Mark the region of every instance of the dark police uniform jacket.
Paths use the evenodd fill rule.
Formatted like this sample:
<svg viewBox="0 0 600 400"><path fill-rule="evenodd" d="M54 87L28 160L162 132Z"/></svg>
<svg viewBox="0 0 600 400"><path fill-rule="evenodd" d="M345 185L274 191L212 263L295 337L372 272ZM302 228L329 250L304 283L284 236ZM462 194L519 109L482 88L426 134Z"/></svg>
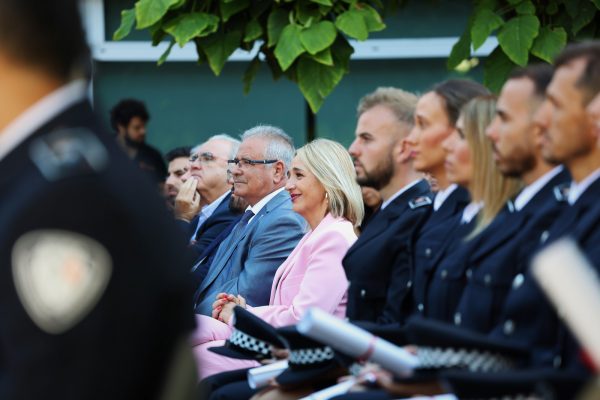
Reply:
<svg viewBox="0 0 600 400"><path fill-rule="evenodd" d="M384 210L380 210L373 218L358 239L348 251L342 262L349 282L347 310L347 316L350 320L367 321L382 323L393 323L401 320L401 306L409 289L411 252L415 232L424 221L430 212L431 196L429 185L425 180L421 180L391 202Z"/></svg>
<svg viewBox="0 0 600 400"><path fill-rule="evenodd" d="M559 368L572 367L579 368L578 353L570 346L573 341L567 328L560 322L554 307L550 304L532 276L528 267L515 277L503 308L500 321L491 333L492 337L504 340L510 340L525 344L532 349L532 366ZM569 236L575 239L590 262L600 271L600 202L600 180L596 180L581 196L578 200L563 213L547 231L542 232L537 241L540 249L562 237Z"/></svg>
<svg viewBox="0 0 600 400"><path fill-rule="evenodd" d="M152 182L133 166L109 135L101 134L88 102L82 100L55 116L26 138L0 161L0 330L0 399L154 399L161 393L169 370L175 359L176 346L193 328L193 315L189 303L192 289L189 285L189 260L182 258L185 252L181 235L168 213Z"/></svg>
<svg viewBox="0 0 600 400"><path fill-rule="evenodd" d="M539 236L549 228L558 216L567 206L566 200L558 189L566 184L570 179L568 172L563 170L542 187L520 211L511 213L504 218L498 218L491 223L485 231L473 240L472 251L462 266L466 280L466 285L454 316L454 324L483 333L489 332L498 322L500 312L515 276L525 269L537 245Z"/></svg>
<svg viewBox="0 0 600 400"><path fill-rule="evenodd" d="M414 255L412 269L412 296L408 297L413 303L407 307L412 313L424 308L428 283L435 272L435 268L449 249L451 243L457 236L462 216L462 212L471 200L468 193L463 187L457 187L444 202L437 211L433 211L418 233L413 250Z"/></svg>

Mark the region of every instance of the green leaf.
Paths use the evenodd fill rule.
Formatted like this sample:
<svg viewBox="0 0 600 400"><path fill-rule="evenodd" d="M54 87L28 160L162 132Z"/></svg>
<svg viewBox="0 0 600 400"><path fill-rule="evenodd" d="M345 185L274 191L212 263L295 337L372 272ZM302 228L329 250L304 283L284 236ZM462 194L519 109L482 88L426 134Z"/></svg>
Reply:
<svg viewBox="0 0 600 400"><path fill-rule="evenodd" d="M317 62L309 57L301 57L298 63L297 72L298 85L302 93L309 104L311 110L315 113L319 110L324 100L333 90L341 80L345 72L341 66L327 66Z"/></svg>
<svg viewBox="0 0 600 400"><path fill-rule="evenodd" d="M159 21L147 28L149 32L152 39L152 46L156 46L164 39L167 34L163 29L163 25L162 21Z"/></svg>
<svg viewBox="0 0 600 400"><path fill-rule="evenodd" d="M331 6L334 4L330 1L332 0L311 0L311 2L327 6Z"/></svg>
<svg viewBox="0 0 600 400"><path fill-rule="evenodd" d="M359 11L351 9L343 13L338 16L335 22L336 27L341 31L347 35L353 38L360 40L366 40L368 37L368 33L369 33L367 25L362 15Z"/></svg>
<svg viewBox="0 0 600 400"><path fill-rule="evenodd" d="M554 15L559 11L558 2L557 4L556 0L551 0L547 6L546 7L546 13L549 15Z"/></svg>
<svg viewBox="0 0 600 400"><path fill-rule="evenodd" d="M249 93L253 82L261 66L261 62L257 54L249 64L244 73L243 79L244 87L243 91L246 96Z"/></svg>
<svg viewBox="0 0 600 400"><path fill-rule="evenodd" d="M205 36L216 31L219 20L215 15L197 12L198 13L186 14L182 15L168 22L163 29L175 38L180 47L182 47L191 39L197 36Z"/></svg>
<svg viewBox="0 0 600 400"><path fill-rule="evenodd" d="M311 54L314 55L331 46L337 35L337 31L334 24L329 21L322 21L312 25L308 28L304 29L300 32L300 40L305 49Z"/></svg>
<svg viewBox="0 0 600 400"><path fill-rule="evenodd" d="M170 8L180 6L180 0L140 0L135 5L135 10L137 22L137 29L143 29L152 25L163 17Z"/></svg>
<svg viewBox="0 0 600 400"><path fill-rule="evenodd" d="M172 39L167 48L160 57L157 63L158 66L161 66L167 59L175 43L175 41L176 40Z"/></svg>
<svg viewBox="0 0 600 400"><path fill-rule="evenodd" d="M354 49L349 43L347 39L340 35L338 35L337 39L331 47L332 56L334 61L334 64L340 66L347 72L349 71L349 67L351 55L354 53Z"/></svg>
<svg viewBox="0 0 600 400"><path fill-rule="evenodd" d="M251 19L247 24L245 29L244 42L250 42L257 39L261 37L263 33L261 24L255 19Z"/></svg>
<svg viewBox="0 0 600 400"><path fill-rule="evenodd" d="M567 34L564 28L561 27L553 29L545 26L541 28L538 36L535 40L531 49L531 53L537 57L549 63L552 63L557 54L563 49L567 41Z"/></svg>
<svg viewBox="0 0 600 400"><path fill-rule="evenodd" d="M516 8L516 12L521 15L534 15L536 11L535 5L529 0L528 0L519 4Z"/></svg>
<svg viewBox="0 0 600 400"><path fill-rule="evenodd" d="M361 14L364 20L366 25L369 32L374 32L383 30L387 26L383 22L381 16L375 9L370 6L365 4L361 4L358 8L359 13Z"/></svg>
<svg viewBox="0 0 600 400"><path fill-rule="evenodd" d="M498 40L501 47L504 52L512 61L521 66L525 66L528 61L529 50L538 34L540 24L538 18L532 15L522 15L513 18L504 24L498 35Z"/></svg>
<svg viewBox="0 0 600 400"><path fill-rule="evenodd" d="M283 71L285 71L289 68L299 55L305 52L305 50L300 40L300 33L301 29L300 26L293 24L288 24L283 30L276 47L274 53Z"/></svg>
<svg viewBox="0 0 600 400"><path fill-rule="evenodd" d="M471 36L468 29L463 32L463 33L459 39L454 45L447 61L447 68L451 70L455 69L462 61L469 58L471 54Z"/></svg>
<svg viewBox="0 0 600 400"><path fill-rule="evenodd" d="M493 52L489 55L485 61L484 70L484 84L493 92L498 93L511 72L514 69L515 65L502 50L500 46L497 46Z"/></svg>
<svg viewBox="0 0 600 400"><path fill-rule="evenodd" d="M334 64L330 48L328 48L314 55L313 58L316 61L322 64L330 66L333 66Z"/></svg>
<svg viewBox="0 0 600 400"><path fill-rule="evenodd" d="M572 31L575 36L579 31L590 23L594 18L596 14L597 10L595 6L591 2L586 0L580 3L579 11L577 15L573 21Z"/></svg>
<svg viewBox="0 0 600 400"><path fill-rule="evenodd" d="M113 36L113 40L120 40L128 36L132 29L135 21L135 9L134 8L130 9L121 11L121 23L118 29L114 32Z"/></svg>
<svg viewBox="0 0 600 400"><path fill-rule="evenodd" d="M288 13L281 9L276 9L270 13L267 23L268 39L268 47L273 47L278 43L280 36L283 30L289 23Z"/></svg>
<svg viewBox="0 0 600 400"><path fill-rule="evenodd" d="M230 18L232 16L244 10L250 6L250 0L235 0L227 2L220 1L219 6L223 22L227 22Z"/></svg>
<svg viewBox="0 0 600 400"><path fill-rule="evenodd" d="M503 26L504 20L490 9L482 8L475 14L470 32L471 36L471 40L473 44L473 48L476 50L482 45L493 31Z"/></svg>
<svg viewBox="0 0 600 400"><path fill-rule="evenodd" d="M579 13L581 0L569 0L563 2L567 11L568 14L573 18L575 18ZM588 0L583 0L586 1Z"/></svg>
<svg viewBox="0 0 600 400"><path fill-rule="evenodd" d="M599 8L600 10L600 0L592 0L592 1L598 10Z"/></svg>
<svg viewBox="0 0 600 400"><path fill-rule="evenodd" d="M203 48L208 60L209 65L215 75L219 75L223 68L229 56L239 47L242 35L240 31L234 31L226 33L219 32L208 37L203 40Z"/></svg>

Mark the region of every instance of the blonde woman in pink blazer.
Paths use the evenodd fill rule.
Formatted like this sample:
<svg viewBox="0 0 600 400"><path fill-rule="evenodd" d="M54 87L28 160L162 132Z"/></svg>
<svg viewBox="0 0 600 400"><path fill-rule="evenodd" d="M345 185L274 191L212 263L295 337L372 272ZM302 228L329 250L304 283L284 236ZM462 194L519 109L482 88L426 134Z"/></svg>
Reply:
<svg viewBox="0 0 600 400"><path fill-rule="evenodd" d="M201 379L220 372L259 365L253 361L232 359L207 351L210 347L222 345L232 332L231 319L233 308L237 305L243 306L275 327L296 324L309 307L316 307L341 318L345 316L346 295L348 284L342 264L342 258L356 239L354 228L359 225L364 214L361 191L356 182L356 176L352 161L346 150L338 143L325 139L318 139L299 149L293 161L286 189L290 194L294 210L305 218L311 228L277 271L271 285L270 305L258 307L247 306L243 295L234 296L223 293L218 295L213 306L213 317L197 315L198 327L192 339Z"/></svg>

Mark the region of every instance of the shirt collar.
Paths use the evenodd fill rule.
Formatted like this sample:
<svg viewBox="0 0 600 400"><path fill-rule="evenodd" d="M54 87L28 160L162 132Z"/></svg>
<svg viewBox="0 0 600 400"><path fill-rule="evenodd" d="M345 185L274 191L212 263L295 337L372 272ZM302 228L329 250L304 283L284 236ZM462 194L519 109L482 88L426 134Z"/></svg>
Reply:
<svg viewBox="0 0 600 400"><path fill-rule="evenodd" d="M421 181L421 179L417 179L402 188L388 199L381 204L380 210L384 210L390 203L402 194L417 184Z"/></svg>
<svg viewBox="0 0 600 400"><path fill-rule="evenodd" d="M568 196L568 201L570 205L573 205L589 187L593 183L600 177L600 169L597 169L592 173L582 180L581 182L577 183L574 181L572 181Z"/></svg>
<svg viewBox="0 0 600 400"><path fill-rule="evenodd" d="M0 161L16 147L45 123L85 97L87 83L83 80L75 80L57 89L44 97L35 103L22 113L7 126L0 134Z"/></svg>
<svg viewBox="0 0 600 400"><path fill-rule="evenodd" d="M264 197L258 202L253 206L249 206L246 210L250 210L254 213L254 217L252 217L249 221L249 223L253 220L255 216L259 213L266 204L277 195L285 189L286 188L280 188L272 192Z"/></svg>
<svg viewBox="0 0 600 400"><path fill-rule="evenodd" d="M462 214L461 221L462 224L466 224L470 223L475 216L476 216L483 206L483 202L470 202L464 209Z"/></svg>
<svg viewBox="0 0 600 400"><path fill-rule="evenodd" d="M207 218L208 218L213 214L216 209L221 203L226 196L230 193L230 190L228 190L224 193L218 198L209 204L204 206L201 211L202 214Z"/></svg>
<svg viewBox="0 0 600 400"><path fill-rule="evenodd" d="M439 210L445 201L453 192L458 186L456 184L452 184L449 186L444 190L438 191L438 192L435 196L433 206L433 210L435 211Z"/></svg>
<svg viewBox="0 0 600 400"><path fill-rule="evenodd" d="M514 202L514 206L517 212L518 211L522 210L528 203L546 184L563 170L563 166L557 166L523 189L516 198Z"/></svg>

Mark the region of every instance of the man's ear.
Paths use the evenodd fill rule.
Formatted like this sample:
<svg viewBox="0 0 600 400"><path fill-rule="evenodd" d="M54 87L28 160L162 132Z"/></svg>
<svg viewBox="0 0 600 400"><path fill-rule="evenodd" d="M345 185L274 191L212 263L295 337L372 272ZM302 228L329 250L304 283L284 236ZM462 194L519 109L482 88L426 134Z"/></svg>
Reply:
<svg viewBox="0 0 600 400"><path fill-rule="evenodd" d="M126 133L127 127L125 125L121 124L117 124L117 130L119 134L124 135Z"/></svg>
<svg viewBox="0 0 600 400"><path fill-rule="evenodd" d="M279 160L275 163L274 163L272 168L273 172L273 182L274 184L278 184L285 181L287 177L286 174L286 169L284 163L280 160Z"/></svg>
<svg viewBox="0 0 600 400"><path fill-rule="evenodd" d="M395 164L403 164L409 161L410 157L410 150L409 145L406 139L401 139L394 145L393 152L393 157Z"/></svg>

